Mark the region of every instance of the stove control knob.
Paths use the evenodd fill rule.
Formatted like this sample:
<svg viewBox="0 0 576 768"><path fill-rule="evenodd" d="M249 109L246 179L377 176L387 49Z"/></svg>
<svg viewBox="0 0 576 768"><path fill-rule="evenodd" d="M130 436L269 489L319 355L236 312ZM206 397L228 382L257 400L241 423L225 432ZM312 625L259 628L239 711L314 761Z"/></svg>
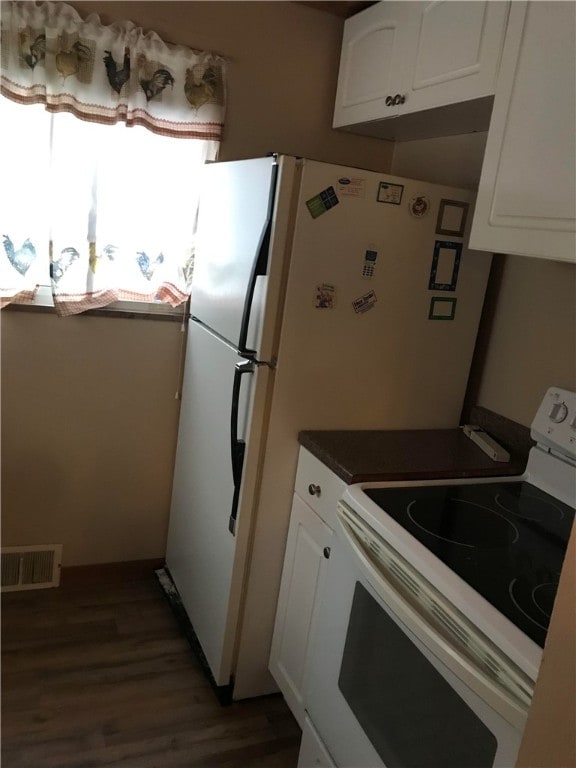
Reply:
<svg viewBox="0 0 576 768"><path fill-rule="evenodd" d="M553 404L549 414L549 418L555 423L560 423L564 421L568 415L568 408L564 402L560 402Z"/></svg>

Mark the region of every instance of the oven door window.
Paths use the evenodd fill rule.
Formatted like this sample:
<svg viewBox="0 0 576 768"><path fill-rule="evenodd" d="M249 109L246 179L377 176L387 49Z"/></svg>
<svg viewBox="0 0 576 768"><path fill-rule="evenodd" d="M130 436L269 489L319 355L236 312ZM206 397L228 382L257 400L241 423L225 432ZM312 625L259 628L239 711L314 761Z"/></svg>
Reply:
<svg viewBox="0 0 576 768"><path fill-rule="evenodd" d="M361 584L356 582L350 618L338 682L339 688L363 730L386 766L417 766L421 768L483 768L493 765L497 747L496 738Z"/></svg>

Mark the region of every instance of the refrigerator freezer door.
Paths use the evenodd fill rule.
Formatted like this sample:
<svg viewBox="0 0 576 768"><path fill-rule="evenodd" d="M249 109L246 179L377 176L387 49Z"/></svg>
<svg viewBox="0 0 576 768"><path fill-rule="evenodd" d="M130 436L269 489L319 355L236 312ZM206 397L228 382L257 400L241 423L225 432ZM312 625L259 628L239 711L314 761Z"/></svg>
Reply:
<svg viewBox="0 0 576 768"><path fill-rule="evenodd" d="M184 386L183 390L166 559L168 568L218 686L230 683L231 663L231 649L227 634L230 616L237 608L231 604L235 591L233 584L237 556L235 549L236 540L229 530L229 520L235 496L231 441L231 417L234 383L240 379L240 393L237 417L234 421L239 441L246 435L254 379L258 374L235 376L236 366L245 362L231 346L226 344L197 323L191 322L189 327Z"/></svg>
<svg viewBox="0 0 576 768"><path fill-rule="evenodd" d="M258 338L247 338L247 325L251 294L255 290L257 300L265 290L266 272L276 170L277 166L274 156L212 165L205 166L198 224L197 243L191 294L191 314L243 352L242 347L255 348L258 344ZM263 303L256 301L253 315ZM258 325L258 318L251 317L252 326Z"/></svg>

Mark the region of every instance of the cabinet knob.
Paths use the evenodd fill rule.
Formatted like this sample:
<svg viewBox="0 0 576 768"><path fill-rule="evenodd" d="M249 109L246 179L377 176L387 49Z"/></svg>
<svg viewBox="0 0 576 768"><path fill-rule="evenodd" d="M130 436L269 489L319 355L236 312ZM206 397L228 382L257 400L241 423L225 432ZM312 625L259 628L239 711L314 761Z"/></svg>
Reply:
<svg viewBox="0 0 576 768"><path fill-rule="evenodd" d="M308 486L308 490L309 494L315 496L320 497L321 493L321 487L318 485L312 483Z"/></svg>
<svg viewBox="0 0 576 768"><path fill-rule="evenodd" d="M323 550L323 554L326 559L329 559L331 551L330 547L325 547Z"/></svg>

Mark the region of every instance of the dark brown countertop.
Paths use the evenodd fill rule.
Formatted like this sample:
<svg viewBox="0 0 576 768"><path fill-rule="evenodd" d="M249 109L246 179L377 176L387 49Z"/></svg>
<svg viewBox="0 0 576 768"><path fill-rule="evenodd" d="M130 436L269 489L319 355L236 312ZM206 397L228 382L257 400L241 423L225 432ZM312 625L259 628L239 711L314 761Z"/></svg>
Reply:
<svg viewBox="0 0 576 768"><path fill-rule="evenodd" d="M438 430L337 430L305 431L299 432L299 442L348 484L370 481L417 480L514 475L522 475L526 467L527 455L524 450L517 450L500 439L500 444L510 452L512 458L506 463L493 461L459 429Z"/></svg>

